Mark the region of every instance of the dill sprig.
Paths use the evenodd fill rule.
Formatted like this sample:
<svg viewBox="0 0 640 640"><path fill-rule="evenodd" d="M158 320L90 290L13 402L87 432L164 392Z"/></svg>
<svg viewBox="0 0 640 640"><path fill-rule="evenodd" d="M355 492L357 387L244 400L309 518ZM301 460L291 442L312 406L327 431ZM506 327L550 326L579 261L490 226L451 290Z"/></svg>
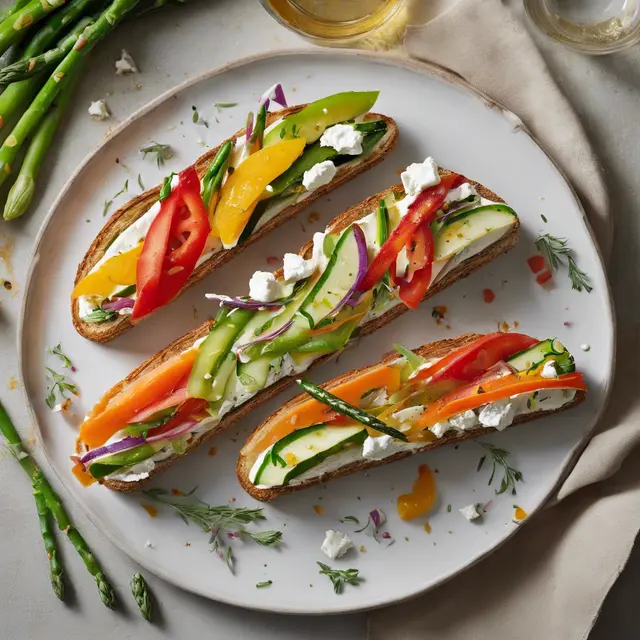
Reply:
<svg viewBox="0 0 640 640"><path fill-rule="evenodd" d="M345 584L356 586L358 586L362 580L359 576L359 570L353 569L340 570L334 569L323 563L317 561L317 565L322 569L318 572L329 577L333 585L335 593L338 594L342 593Z"/></svg>
<svg viewBox="0 0 640 640"><path fill-rule="evenodd" d="M498 467L503 469L503 477L499 489L495 490L498 496L511 488L512 495L516 495L516 483L523 480L523 473L509 465L507 459L510 454L508 451L488 443L478 442L488 453L491 457L492 461L492 471L488 483L491 486ZM480 460L477 470L479 472L486 458L485 454Z"/></svg>
<svg viewBox="0 0 640 640"><path fill-rule="evenodd" d="M568 245L568 240L565 238L558 238L548 234L540 234L535 243L537 248L544 256L552 271L557 271L560 266L566 266L572 283L572 288L580 292L584 289L588 292L592 292L592 288L589 276L577 266L573 250Z"/></svg>
<svg viewBox="0 0 640 640"><path fill-rule="evenodd" d="M66 376L58 373L49 367L45 365L47 386L47 394L45 401L48 407L53 410L56 405L56 401L58 397L63 401L69 398L68 394L78 395L77 386L67 380Z"/></svg>
<svg viewBox="0 0 640 640"><path fill-rule="evenodd" d="M143 160L149 154L155 154L158 168L163 165L165 161L171 159L173 156L170 145L159 143L152 141L153 142L149 145L138 150L143 154Z"/></svg>
<svg viewBox="0 0 640 640"><path fill-rule="evenodd" d="M191 522L198 526L203 532L212 534L209 541L212 546L212 551L225 562L231 571L233 571L233 558L231 546L225 546L224 537L231 539L246 536L263 546L270 546L277 545L281 540L283 532L270 530L256 532L245 529L245 525L265 519L262 508L253 509L241 507L235 508L227 505L211 506L193 495L197 487L175 500L167 499L168 491L160 488L150 489L142 493L161 503L172 507L180 518L187 524Z"/></svg>

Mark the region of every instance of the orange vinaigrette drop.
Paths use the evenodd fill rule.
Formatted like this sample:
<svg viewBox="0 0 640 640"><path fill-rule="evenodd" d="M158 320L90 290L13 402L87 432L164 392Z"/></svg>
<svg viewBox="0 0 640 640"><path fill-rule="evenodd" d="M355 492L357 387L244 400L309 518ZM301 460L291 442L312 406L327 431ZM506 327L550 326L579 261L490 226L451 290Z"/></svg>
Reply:
<svg viewBox="0 0 640 640"><path fill-rule="evenodd" d="M424 525L424 529L427 534L430 534L432 531L431 524L430 526L429 522L426 522Z"/></svg>
<svg viewBox="0 0 640 640"><path fill-rule="evenodd" d="M313 508L316 514L319 515L323 515L324 513L324 508L320 505L314 505Z"/></svg>
<svg viewBox="0 0 640 640"><path fill-rule="evenodd" d="M525 519L528 515L526 511L520 507L516 505L515 504L514 519L515 522L519 522Z"/></svg>
<svg viewBox="0 0 640 640"><path fill-rule="evenodd" d="M399 496L397 502L397 508L399 516L404 520L409 520L425 514L431 509L435 502L437 494L435 478L428 465L420 465L418 472L418 478L413 485L411 493L404 494Z"/></svg>
<svg viewBox="0 0 640 640"><path fill-rule="evenodd" d="M150 517L154 518L158 516L158 511L155 507L150 505L142 504L141 506L146 510Z"/></svg>

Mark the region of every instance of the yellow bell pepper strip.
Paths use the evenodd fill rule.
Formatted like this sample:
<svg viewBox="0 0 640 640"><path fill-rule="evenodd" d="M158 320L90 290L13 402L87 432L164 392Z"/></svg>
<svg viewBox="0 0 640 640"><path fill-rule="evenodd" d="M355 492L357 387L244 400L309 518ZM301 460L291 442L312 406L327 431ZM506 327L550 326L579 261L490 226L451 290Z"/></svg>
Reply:
<svg viewBox="0 0 640 640"><path fill-rule="evenodd" d="M243 454L249 456L253 454L257 455L287 435L298 429L327 421L328 417L334 414L325 404L313 399L309 399L296 405L286 412L277 413L270 421L269 427L252 438L243 448ZM400 388L400 368L382 365L361 373L356 377L330 389L331 393L344 401L354 405L358 404L363 394L372 389L386 387L387 393L392 394Z"/></svg>
<svg viewBox="0 0 640 640"><path fill-rule="evenodd" d="M72 293L72 300L80 296L91 295L101 296L105 298L110 295L117 286L128 286L136 283L136 268L138 259L142 251L143 243L141 242L134 248L108 259L95 271L89 274L76 285Z"/></svg>
<svg viewBox="0 0 640 640"><path fill-rule="evenodd" d="M190 372L198 351L196 347L171 358L134 381L108 400L107 404L99 403L102 410L92 414L81 424L79 436L81 441L90 447L97 447L102 445L113 435L134 419L137 413L162 397L171 393Z"/></svg>
<svg viewBox="0 0 640 640"><path fill-rule="evenodd" d="M540 375L534 376L523 374L508 375L480 384L473 382L446 395L436 402L430 405L419 420L414 424L409 432L410 436L419 436L421 431L452 416L467 410L472 410L489 403L523 393L530 393L544 389L573 389L586 391L586 386L582 374L577 372L562 375L556 378L544 378Z"/></svg>
<svg viewBox="0 0 640 640"><path fill-rule="evenodd" d="M239 165L222 186L220 198L215 213L215 226L224 246L228 248L235 245L267 185L290 167L306 146L304 137L291 140L286 140L260 150L250 156Z"/></svg>

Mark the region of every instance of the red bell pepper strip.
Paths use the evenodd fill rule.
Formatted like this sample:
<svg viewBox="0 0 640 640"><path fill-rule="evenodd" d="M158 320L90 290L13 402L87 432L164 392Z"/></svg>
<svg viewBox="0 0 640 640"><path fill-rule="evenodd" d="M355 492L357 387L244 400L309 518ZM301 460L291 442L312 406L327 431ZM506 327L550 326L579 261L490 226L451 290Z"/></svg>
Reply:
<svg viewBox="0 0 640 640"><path fill-rule="evenodd" d="M436 362L430 367L422 369L414 376L412 380L427 380L430 384L449 379L463 381L471 381L476 377L507 358L536 344L538 340L524 334L498 332L482 336L470 344L449 354Z"/></svg>
<svg viewBox="0 0 640 640"><path fill-rule="evenodd" d="M565 389L586 390L585 382L581 373L575 372L562 375L556 378L544 378L539 375L507 375L482 384L472 383L445 395L437 401L429 406L423 415L411 430L413 434L464 411L476 409L481 406L519 394L532 392L544 389Z"/></svg>
<svg viewBox="0 0 640 640"><path fill-rule="evenodd" d="M450 189L455 188L465 181L465 177L455 173L451 173L441 178L441 182L437 185L426 189L420 193L409 207L407 212L385 242L373 260L359 287L361 291L368 291L381 280L388 269L392 266L401 250L410 242L421 223L430 224L443 204Z"/></svg>
<svg viewBox="0 0 640 640"><path fill-rule="evenodd" d="M422 239L419 242L423 254L422 259L422 267L412 273L412 269L410 264L408 278L408 282L401 282L399 289L399 298L403 301L405 305L412 309L416 309L422 300L431 283L432 277L432 270L434 254L434 239L429 224L425 221L419 228L414 237Z"/></svg>
<svg viewBox="0 0 640 640"><path fill-rule="evenodd" d="M192 419L207 415L205 410L209 405L208 401L200 398L188 398L178 407L176 412L169 421L160 427L150 430L148 435L154 437L161 435L170 431L176 427Z"/></svg>
<svg viewBox="0 0 640 640"><path fill-rule="evenodd" d="M144 241L142 252L138 260L136 272L137 296L132 315L132 320L136 321L169 302L178 294L194 270L197 262L201 255L210 231L208 215L200 194L200 184L196 171L192 166L179 173L179 182L168 198L162 201L160 211L152 223Z"/></svg>

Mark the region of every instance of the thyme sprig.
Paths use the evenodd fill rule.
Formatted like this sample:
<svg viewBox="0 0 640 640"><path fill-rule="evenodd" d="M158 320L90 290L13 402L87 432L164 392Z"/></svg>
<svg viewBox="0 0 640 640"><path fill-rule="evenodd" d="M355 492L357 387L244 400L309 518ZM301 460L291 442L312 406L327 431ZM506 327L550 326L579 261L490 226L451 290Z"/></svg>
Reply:
<svg viewBox="0 0 640 640"><path fill-rule="evenodd" d="M161 488L155 488L142 492L147 496L174 509L179 517L187 524L192 522L199 527L203 532L211 534L209 542L212 546L212 550L233 571L234 560L231 547L225 545L224 539L240 538L246 536L263 546L273 546L279 544L283 532L270 530L254 532L246 529L245 525L265 519L262 508L253 509L242 507L231 507L227 505L211 506L201 500L194 495L196 488L174 500L166 498L171 492Z"/></svg>
<svg viewBox="0 0 640 640"><path fill-rule="evenodd" d="M557 271L562 266L566 266L572 283L572 288L580 292L584 289L589 293L593 288L589 276L577 266L574 251L569 247L567 238L561 238L555 237L549 234L540 234L535 243L537 248L544 256L552 271Z"/></svg>
<svg viewBox="0 0 640 640"><path fill-rule="evenodd" d="M345 584L350 584L348 585L358 586L362 580L359 576L359 570L353 569L340 570L334 569L323 563L317 561L317 565L322 569L318 573L328 576L332 583L336 594L342 593Z"/></svg>
<svg viewBox="0 0 640 640"><path fill-rule="evenodd" d="M143 160L149 154L153 154L155 155L158 168L164 164L164 162L172 158L173 156L170 145L159 143L152 141L153 142L149 145L138 150L143 154Z"/></svg>
<svg viewBox="0 0 640 640"><path fill-rule="evenodd" d="M488 483L491 487L498 467L502 468L503 472L503 477L499 489L496 489L496 495L504 494L510 488L513 496L517 494L516 483L523 480L523 476L522 472L510 466L507 460L510 454L507 450L498 447L489 443L478 442L478 444L486 450L490 456L492 461L492 471ZM477 468L478 473L480 471L487 456L485 453L481 458Z"/></svg>

